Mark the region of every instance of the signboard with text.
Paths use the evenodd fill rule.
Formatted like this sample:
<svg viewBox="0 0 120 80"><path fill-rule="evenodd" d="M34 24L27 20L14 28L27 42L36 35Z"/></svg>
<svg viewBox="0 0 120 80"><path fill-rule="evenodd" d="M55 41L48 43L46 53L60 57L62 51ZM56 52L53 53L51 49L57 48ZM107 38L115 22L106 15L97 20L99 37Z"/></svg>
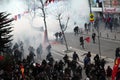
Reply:
<svg viewBox="0 0 120 80"><path fill-rule="evenodd" d="M94 22L94 14L90 13L90 22Z"/></svg>
<svg viewBox="0 0 120 80"><path fill-rule="evenodd" d="M120 8L104 8L104 13L120 13Z"/></svg>

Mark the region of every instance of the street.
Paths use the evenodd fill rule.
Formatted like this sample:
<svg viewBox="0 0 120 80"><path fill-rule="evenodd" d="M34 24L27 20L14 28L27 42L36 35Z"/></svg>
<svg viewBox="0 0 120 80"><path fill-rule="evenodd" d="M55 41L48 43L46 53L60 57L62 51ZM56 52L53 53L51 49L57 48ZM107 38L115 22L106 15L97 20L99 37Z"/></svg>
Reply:
<svg viewBox="0 0 120 80"><path fill-rule="evenodd" d="M91 51L92 53L99 54L99 48L98 45L99 47L98 43L98 39L96 36L96 42L97 43L93 44L92 39L90 39L90 43L87 43L85 40L85 49L82 49L81 45L80 47L79 37L83 34L76 35L75 37L74 33L66 33L65 35L66 37L68 46L69 46L79 49L87 51ZM120 42L118 41L116 41L108 39L100 38L100 46L101 50L100 51L101 51L101 55L104 56L114 59L115 57L115 49L120 46ZM87 35L83 35L84 38L88 36ZM91 36L89 37L91 38Z"/></svg>

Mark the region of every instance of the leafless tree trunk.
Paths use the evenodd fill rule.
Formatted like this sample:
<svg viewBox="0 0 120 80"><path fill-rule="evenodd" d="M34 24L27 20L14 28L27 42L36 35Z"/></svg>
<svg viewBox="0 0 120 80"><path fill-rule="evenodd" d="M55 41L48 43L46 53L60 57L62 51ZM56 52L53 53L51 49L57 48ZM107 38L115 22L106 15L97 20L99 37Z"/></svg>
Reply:
<svg viewBox="0 0 120 80"><path fill-rule="evenodd" d="M45 9L45 5L43 0L37 0L37 4L39 1L41 3L40 7L39 5L36 5L36 4L35 0L34 1L34 13L33 11L32 13L33 9L32 12L31 9L30 10L29 8L30 4L28 6L28 10L29 10L31 11L31 13L32 21L31 19L30 23L33 28L38 30L40 28L33 26L33 21L36 15L36 11L35 13L36 9L36 6L39 6L37 8L38 11L39 9L43 12L42 13L41 17L43 17L44 25L46 34L47 42L49 42L48 37L47 27L46 16ZM32 14L33 14L33 15L32 16Z"/></svg>
<svg viewBox="0 0 120 80"><path fill-rule="evenodd" d="M41 5L41 9L43 14L43 19L45 28L46 34L47 42L49 42L48 37L48 33L46 20L45 7L44 2L43 4L43 0L40 0L42 7Z"/></svg>
<svg viewBox="0 0 120 80"><path fill-rule="evenodd" d="M59 23L61 31L62 31L63 37L64 38L67 51L68 51L68 46L64 32L67 28L68 22L69 22L69 18L68 16L67 21L65 27L63 28L61 21L61 14L62 13L58 14L58 17L57 15Z"/></svg>

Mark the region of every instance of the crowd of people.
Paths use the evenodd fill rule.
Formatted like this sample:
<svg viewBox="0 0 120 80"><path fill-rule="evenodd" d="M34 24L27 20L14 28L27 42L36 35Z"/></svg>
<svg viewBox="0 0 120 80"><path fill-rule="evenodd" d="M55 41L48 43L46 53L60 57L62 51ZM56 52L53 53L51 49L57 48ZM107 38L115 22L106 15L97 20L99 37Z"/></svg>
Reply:
<svg viewBox="0 0 120 80"><path fill-rule="evenodd" d="M63 38L63 36L62 32L57 32L54 34L57 42L59 40L60 42Z"/></svg>
<svg viewBox="0 0 120 80"><path fill-rule="evenodd" d="M104 25L101 25L105 28L102 29L106 30L110 30L110 32L114 32L113 31L117 32L117 31L120 26L119 22L120 20L120 18L114 15L106 14L102 15L105 17L95 17L95 18L94 22L89 22L84 24L84 30L83 28L81 32L82 32L81 34L80 32L80 27L79 26L75 26L73 29L75 35L76 35L80 34L80 40L79 38L80 42L80 47L81 45L84 50L85 46L84 48L84 42L85 38L82 36L85 35L86 32L87 35L90 31L91 33L91 38L94 44L95 42L96 44L96 37L102 37L102 33L99 29L100 25L99 27L99 25L102 23ZM118 38L116 36L116 33L115 35L113 34L114 39ZM109 33L108 34L107 32L106 37L109 38ZM85 30L85 33L83 33L84 32ZM99 30L99 32L97 31ZM97 34L99 33L99 35ZM81 35L82 33L83 35Z"/></svg>
<svg viewBox="0 0 120 80"><path fill-rule="evenodd" d="M83 76L87 76L86 80L110 80L112 74L112 70L110 66L109 65L107 69L104 68L105 64L105 60L99 58L99 55L96 55L94 58L94 63L91 63L91 52L86 53L84 54L85 56L83 62L84 62L84 66L83 67L80 63L79 65L79 58L78 54L74 51L72 58L72 61L70 58L67 54L64 55L62 60L56 61L55 61L54 57L53 57L51 52L49 52L45 59L42 60L41 63L36 63L33 58L35 56L33 52L31 52L35 50L31 47L28 49L30 52L30 53L27 58L22 59L22 58L19 57L21 56L17 56L16 58L16 54L12 55L11 56L10 61L7 63L11 63L8 65L4 65L4 67L0 69L0 80L83 80ZM83 75L83 71L85 70L85 75ZM16 44L15 44L16 46L18 45ZM29 56L31 55L32 57ZM13 48L15 48L14 46Z"/></svg>
<svg viewBox="0 0 120 80"><path fill-rule="evenodd" d="M51 45L48 45L47 50L48 50L48 54L45 59L42 60L41 63L36 63L34 59L34 56L37 56L37 58L41 58L42 50L42 45L40 44L36 50L37 55L35 55L35 50L31 45L28 49L29 53L26 58L24 57L23 56L24 50L22 41L18 46L17 42L13 47L12 49L8 49L7 52L9 55L10 53L9 57L10 57L8 62L4 65L0 66L0 80L84 80L83 76L85 77L86 76L85 80L111 80L112 74L112 69L109 65L106 70L105 67L106 62L105 60L100 58L98 54L94 57L94 63L91 62L91 54L90 50L89 52L84 54L84 58L83 63L84 65L79 64L79 57L77 53L75 52L73 53L72 60L70 58L67 54L65 54L62 60L56 61L55 60L50 50L51 49ZM57 32L55 33L56 41L64 39L63 38L63 36L61 32ZM84 47L84 39L82 35L80 38L80 46L81 44L83 49ZM79 28L77 25L74 29L75 35L79 34ZM120 48L117 48L116 51L116 58L119 57L120 57ZM86 27L91 25L86 23L85 24L85 31L89 32L88 31L90 30L90 27ZM93 43L97 42L96 41L95 39L96 35L94 32L92 35ZM120 78L120 70L117 74L116 80L119 80ZM105 22L106 24L107 29L108 27L111 23ZM83 70L84 72L85 70L85 75L83 75ZM97 25L97 21L96 24L94 25Z"/></svg>
<svg viewBox="0 0 120 80"><path fill-rule="evenodd" d="M81 65L76 65L77 62L76 55L78 59L79 58L76 53L74 53L74 57L72 61L70 61L68 56L66 54L67 58L63 56L63 60L55 61L53 57L51 52L49 52L45 59L42 60L41 63L36 63L34 60L34 56L35 56L34 52L34 48L31 46L28 48L29 54L27 57L28 58L21 58L22 54L21 51L22 53L21 49L17 49L22 46L20 46L16 43L13 47L12 53L9 52L9 59L6 63L5 65L1 65L4 67L0 67L0 80L73 80L73 79L77 80L81 79L82 75L82 69ZM37 51L40 52L42 51L38 50L38 49L37 47Z"/></svg>

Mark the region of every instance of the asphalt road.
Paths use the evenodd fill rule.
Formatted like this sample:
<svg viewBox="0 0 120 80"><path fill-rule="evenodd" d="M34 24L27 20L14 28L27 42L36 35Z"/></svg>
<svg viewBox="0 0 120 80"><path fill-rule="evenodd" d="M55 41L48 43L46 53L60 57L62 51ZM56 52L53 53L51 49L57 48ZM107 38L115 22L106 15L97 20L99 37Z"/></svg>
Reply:
<svg viewBox="0 0 120 80"><path fill-rule="evenodd" d="M90 42L91 43L87 43L85 40L85 49L82 49L81 45L80 47L79 37L83 34L76 35L75 37L74 33L65 33L66 38L68 46L69 46L79 49L87 51L91 51L91 52L96 54L100 54L100 52L101 50L101 55L104 56L111 58L113 58L114 60L115 56L115 49L118 47L120 47L120 41L116 41L108 39L102 38L100 38L100 51L99 50L98 37L96 37L96 42L95 45L92 41L92 38ZM84 38L88 36L89 35L83 35Z"/></svg>

